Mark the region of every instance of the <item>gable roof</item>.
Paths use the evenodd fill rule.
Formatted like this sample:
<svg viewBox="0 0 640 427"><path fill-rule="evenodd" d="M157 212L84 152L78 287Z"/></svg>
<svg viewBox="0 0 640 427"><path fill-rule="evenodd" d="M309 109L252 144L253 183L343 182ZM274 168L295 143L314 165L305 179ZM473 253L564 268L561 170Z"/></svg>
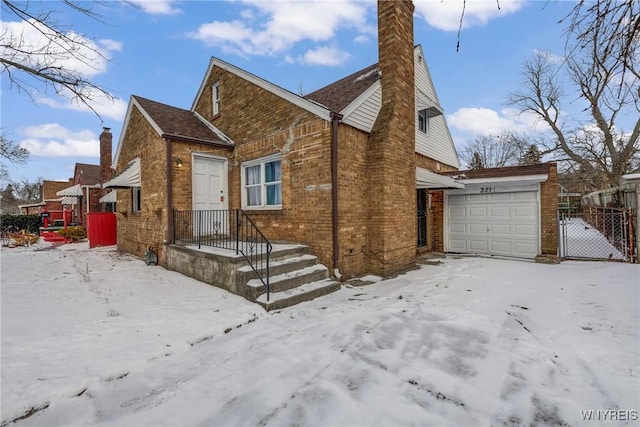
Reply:
<svg viewBox="0 0 640 427"><path fill-rule="evenodd" d="M195 111L195 107L205 88L205 84L208 80L211 73L215 67L218 67L256 85L261 88L283 99L328 121L331 121L331 111L327 106L321 105L311 100L306 99L301 96L287 90L246 71L215 57L212 57L200 87L191 107L191 111Z"/></svg>
<svg viewBox="0 0 640 427"><path fill-rule="evenodd" d="M76 163L74 171L74 183L78 184L79 183L83 185L94 185L100 183L100 166L96 165L81 163ZM69 186L69 183L66 184Z"/></svg>
<svg viewBox="0 0 640 427"><path fill-rule="evenodd" d="M216 128L204 120L194 112L154 101L134 95L132 98L140 108L141 112L147 116L150 122L162 137L170 137L174 139L206 143L210 143L215 145L232 146L232 141Z"/></svg>
<svg viewBox="0 0 640 427"><path fill-rule="evenodd" d="M324 87L306 95L304 97L327 107L336 112L341 112L371 86L380 79L380 74L377 63L376 63L354 73Z"/></svg>
<svg viewBox="0 0 640 427"><path fill-rule="evenodd" d="M205 144L228 148L233 148L233 141L222 132L195 112L175 107L138 96L132 94L123 125L124 130L120 137L114 161L114 165L118 163L121 150L130 118L133 105L137 108L160 137L181 141Z"/></svg>

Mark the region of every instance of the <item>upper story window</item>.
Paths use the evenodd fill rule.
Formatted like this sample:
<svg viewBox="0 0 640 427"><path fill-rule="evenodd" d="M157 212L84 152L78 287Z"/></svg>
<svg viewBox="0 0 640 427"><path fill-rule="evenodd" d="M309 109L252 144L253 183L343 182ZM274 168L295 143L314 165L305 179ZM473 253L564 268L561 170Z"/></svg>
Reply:
<svg viewBox="0 0 640 427"><path fill-rule="evenodd" d="M248 162L242 164L242 186L243 190L242 199L242 207L246 209L282 209L281 160L279 154L277 155L268 157Z"/></svg>
<svg viewBox="0 0 640 427"><path fill-rule="evenodd" d="M428 118L427 111L428 110L424 109L418 111L418 129L422 132L426 134L428 133L429 127L429 123Z"/></svg>
<svg viewBox="0 0 640 427"><path fill-rule="evenodd" d="M213 84L212 89L213 116L214 114L214 116L220 113L220 84L221 83L217 82Z"/></svg>

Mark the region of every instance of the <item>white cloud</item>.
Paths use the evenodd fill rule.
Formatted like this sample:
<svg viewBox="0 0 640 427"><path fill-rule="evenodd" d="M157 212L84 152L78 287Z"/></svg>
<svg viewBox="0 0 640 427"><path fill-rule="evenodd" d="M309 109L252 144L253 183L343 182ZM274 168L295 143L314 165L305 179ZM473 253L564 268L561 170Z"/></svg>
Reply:
<svg viewBox="0 0 640 427"><path fill-rule="evenodd" d="M417 0L414 2L416 14L422 17L430 25L441 30L450 31L458 31L463 10L463 0ZM463 28L485 25L489 20L507 15L521 9L525 4L525 0L500 0L499 3L494 0L467 0L464 7Z"/></svg>
<svg viewBox="0 0 640 427"><path fill-rule="evenodd" d="M503 109L498 112L494 110L486 108L473 107L471 108L461 108L454 113L447 116L447 121L449 125L459 131L478 136L495 135L505 131L524 132L528 133L535 132L542 132L546 128L531 114L520 114L516 109Z"/></svg>
<svg viewBox="0 0 640 427"><path fill-rule="evenodd" d="M98 42L105 50L110 51L121 51L123 50L123 46L122 42L117 41L109 39L101 39Z"/></svg>
<svg viewBox="0 0 640 427"><path fill-rule="evenodd" d="M534 55L540 55L548 61L549 63L554 64L561 64L565 62L566 58L563 56L552 53L553 52L539 50L535 49L537 50L534 50Z"/></svg>
<svg viewBox="0 0 640 427"><path fill-rule="evenodd" d="M316 42L332 40L340 28L354 28L362 34L375 34L376 29L367 23L367 11L374 4L369 2L353 1L336 2L332 1L308 1L302 2L280 1L244 0L249 9L242 10L243 21L215 21L201 25L197 30L188 35L193 38L202 41L205 45L221 47L224 51L247 55L272 55L285 51L300 41L309 40Z"/></svg>
<svg viewBox="0 0 640 427"><path fill-rule="evenodd" d="M174 4L177 1L171 0L128 0L133 4L139 7L144 11L151 14L164 15L173 15L182 13L182 9L174 8Z"/></svg>
<svg viewBox="0 0 640 427"><path fill-rule="evenodd" d="M57 39L53 42L42 34L38 29L45 31L43 26L34 21L22 21L20 22L0 22L0 31L3 35L3 44L0 48L0 57L11 60L27 68L40 69L48 67L59 67L71 73L81 79L89 80L106 71L113 51L121 51L123 47L121 42L109 39L102 39L95 42L71 31L64 35L68 38ZM105 117L122 120L126 109L126 103L118 99L112 101L95 89L85 87L82 92L96 112ZM30 93L38 102L57 108L62 108L80 111L91 111L87 106L73 100L74 96L70 91L56 85L56 93L61 96L55 99L46 98L36 93ZM34 52L39 52L42 54L29 54Z"/></svg>
<svg viewBox="0 0 640 427"><path fill-rule="evenodd" d="M51 123L24 128L21 133L26 137L19 142L20 146L29 150L30 154L34 156L57 157L95 157L99 156L99 140L95 133L89 130L85 130L74 132L56 123Z"/></svg>
<svg viewBox="0 0 640 427"><path fill-rule="evenodd" d="M123 121L125 116L128 104L120 98L110 98L96 90L86 92L90 100L88 103L99 116L103 118L107 118L119 121ZM37 98L35 102L55 108L94 113L88 106L80 102L76 99L73 99L70 93L63 91L61 97L56 99L44 97Z"/></svg>
<svg viewBox="0 0 640 427"><path fill-rule="evenodd" d="M3 42L0 48L0 57L5 58L29 68L38 69L49 67L61 67L72 72L78 73L88 78L105 72L113 50L122 50L122 44L113 40L104 39L97 44L93 41L72 31L65 33L65 38L57 38L54 42L42 34L49 32L43 25L33 20L28 21L12 22L0 21L0 31L3 35Z"/></svg>
<svg viewBox="0 0 640 427"><path fill-rule="evenodd" d="M313 50L309 50L303 55L302 60L303 63L309 65L321 65L334 66L343 64L350 58L350 54L335 47L321 47Z"/></svg>

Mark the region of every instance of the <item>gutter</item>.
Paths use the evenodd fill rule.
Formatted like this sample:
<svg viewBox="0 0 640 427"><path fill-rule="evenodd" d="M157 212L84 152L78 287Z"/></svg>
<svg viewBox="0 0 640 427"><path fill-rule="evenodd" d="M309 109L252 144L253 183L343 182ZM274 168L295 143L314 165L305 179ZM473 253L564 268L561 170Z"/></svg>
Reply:
<svg viewBox="0 0 640 427"><path fill-rule="evenodd" d="M339 237L338 228L339 224L338 209L338 177L337 173L338 167L338 133L339 123L343 117L341 114L332 111L330 114L331 121L332 153L331 167L332 177L332 216L333 248L333 273L339 280L341 276L339 270Z"/></svg>
<svg viewBox="0 0 640 427"><path fill-rule="evenodd" d="M165 138L166 144L166 173L167 177L166 181L167 185L166 192L167 201L166 210L168 218L167 224L168 224L167 230L167 234L165 241L168 244L172 244L174 235L173 230L172 200L172 140L169 138Z"/></svg>
<svg viewBox="0 0 640 427"><path fill-rule="evenodd" d="M196 138L176 134L168 133L164 133L160 136L166 140L173 139L181 141L206 145L226 149L233 150L234 146L226 142L222 141L209 140Z"/></svg>

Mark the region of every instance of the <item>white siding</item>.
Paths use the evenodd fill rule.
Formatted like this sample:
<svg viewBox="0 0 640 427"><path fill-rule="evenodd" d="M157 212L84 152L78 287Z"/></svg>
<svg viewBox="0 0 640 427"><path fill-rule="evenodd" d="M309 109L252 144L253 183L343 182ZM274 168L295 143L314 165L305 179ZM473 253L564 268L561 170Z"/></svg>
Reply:
<svg viewBox="0 0 640 427"><path fill-rule="evenodd" d="M456 150L447 125L445 115L442 115L429 119L429 132L426 134L418 130L416 125L416 152L424 155L445 164L459 168L460 166ZM416 88L418 88L440 106L439 102L421 46L417 46L414 52L415 58L415 74ZM417 119L417 110L416 112L416 121Z"/></svg>
<svg viewBox="0 0 640 427"><path fill-rule="evenodd" d="M444 115L440 115L429 120L429 133L425 134L419 131L416 126L416 152L424 155L444 164L459 168L460 164ZM365 93L355 100L341 112L344 116L343 123L370 133L381 108L382 99L382 92L379 81L371 91ZM421 47L417 46L414 52L415 58L415 86L439 106L439 101ZM417 124L417 108L416 110L416 122Z"/></svg>
<svg viewBox="0 0 640 427"><path fill-rule="evenodd" d="M343 123L344 123L367 132L371 132L374 123L380 110L382 99L381 101L382 94L381 87L378 87L378 89L358 106L358 107L349 114L343 118Z"/></svg>

